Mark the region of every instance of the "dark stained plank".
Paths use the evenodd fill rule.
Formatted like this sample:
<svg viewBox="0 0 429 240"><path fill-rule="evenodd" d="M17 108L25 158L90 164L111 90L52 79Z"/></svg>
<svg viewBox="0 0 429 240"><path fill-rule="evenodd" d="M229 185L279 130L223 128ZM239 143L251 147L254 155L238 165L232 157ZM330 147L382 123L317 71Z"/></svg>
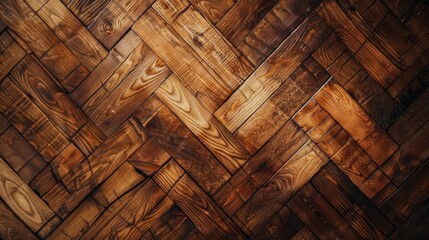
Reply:
<svg viewBox="0 0 429 240"><path fill-rule="evenodd" d="M300 218L309 228L313 232L321 239L358 239L362 238L358 234L336 210L311 184L307 184L296 194L288 204L288 205Z"/></svg>
<svg viewBox="0 0 429 240"><path fill-rule="evenodd" d="M0 200L0 238L5 239L38 239L30 229L12 212L4 202Z"/></svg>
<svg viewBox="0 0 429 240"><path fill-rule="evenodd" d="M0 79L3 79L13 68L25 55L25 53L23 49L19 46L19 44L14 41L12 42L6 46L0 46ZM0 36L0 39L5 40L6 36L11 36L5 32Z"/></svg>
<svg viewBox="0 0 429 240"><path fill-rule="evenodd" d="M280 0L255 27L237 48L245 55L254 66L259 66L280 44L315 8L320 1L318 0L292 1Z"/></svg>
<svg viewBox="0 0 429 240"><path fill-rule="evenodd" d="M219 107L232 91L226 82L221 79L187 44L162 18L153 8L149 8L146 12L133 26L133 30L147 43L152 50L156 52L159 56L181 80L189 86L192 91L205 106L212 112ZM188 61L182 61L185 57Z"/></svg>
<svg viewBox="0 0 429 240"><path fill-rule="evenodd" d="M33 97L35 103L48 117L63 134L69 137L73 136L76 131L86 122L86 117L81 110L77 108L67 95L66 95L56 86L54 82L34 60L29 56L27 56L17 65L11 73L11 75L16 82L24 89L26 93Z"/></svg>
<svg viewBox="0 0 429 240"><path fill-rule="evenodd" d="M38 14L55 33L63 42L83 65L89 70L93 70L103 59L107 55L107 51L104 48L70 11L62 4L60 0L49 0L38 12Z"/></svg>
<svg viewBox="0 0 429 240"><path fill-rule="evenodd" d="M370 200L364 197L364 196L353 184L334 164L330 163L325 166L312 180L311 183L337 210L362 237L364 239L384 239L392 233L394 228L393 224L384 216Z"/></svg>
<svg viewBox="0 0 429 240"><path fill-rule="evenodd" d="M233 6L229 12L218 22L217 27L223 34L234 46L238 46L241 42L249 33L270 10L277 4L278 0L241 0Z"/></svg>
<svg viewBox="0 0 429 240"><path fill-rule="evenodd" d="M144 126L148 131L160 144L180 165L201 187L205 191L211 193L215 193L231 176L227 170L187 128L167 107L163 106L160 100L155 95L146 101L134 114L134 115ZM151 107L157 105L156 101L164 107L157 108ZM151 113L147 114L149 108L152 108L156 114ZM129 160L134 160L133 155ZM149 118L148 121L144 119ZM170 134L173 132L177 134Z"/></svg>
<svg viewBox="0 0 429 240"><path fill-rule="evenodd" d="M42 111L8 78L5 78L0 85L0 110L2 113L9 121L26 139L34 149L38 151L45 160L49 161L53 159L61 150L67 146L68 141L62 134L48 119Z"/></svg>
<svg viewBox="0 0 429 240"><path fill-rule="evenodd" d="M410 216L424 201L428 199L429 194L429 178L427 177L429 172L429 162L427 162L412 175L398 190L394 192L391 196L381 207L382 212L386 214L392 222L398 226L406 220L406 218ZM405 202L404 199L408 199Z"/></svg>
<svg viewBox="0 0 429 240"><path fill-rule="evenodd" d="M35 232L39 230L50 218L54 216L53 212L40 197L35 194L31 189L7 164L1 157L0 160L0 195L2 199L8 206L29 228Z"/></svg>
<svg viewBox="0 0 429 240"><path fill-rule="evenodd" d="M404 239L408 238L413 239L422 239L429 235L429 229L425 225L419 223L424 223L429 221L429 210L428 206L429 202L427 199L407 220L406 222L391 235L389 239Z"/></svg>
<svg viewBox="0 0 429 240"><path fill-rule="evenodd" d="M176 202L183 212L194 222L196 226L206 238L215 239L226 239L230 238L239 239L245 239L244 235L238 228L222 211L198 186L188 175L183 175L167 195Z"/></svg>
<svg viewBox="0 0 429 240"><path fill-rule="evenodd" d="M319 148L313 142L309 141L282 166L275 175L266 182L234 215L233 219L243 230L249 236L253 235L260 226L271 216L276 212L302 187L319 171L328 160Z"/></svg>
<svg viewBox="0 0 429 240"><path fill-rule="evenodd" d="M314 99L331 115L369 155L376 163L380 165L392 155L398 148L398 146L388 134L360 107L341 86L331 79L326 85L325 85L315 94Z"/></svg>
<svg viewBox="0 0 429 240"><path fill-rule="evenodd" d="M188 89L184 87L180 81L175 75L171 75L156 91L156 94L178 117L217 158L228 170L231 173L235 173L246 161L251 156L244 148L224 127L220 122L216 120L208 110L204 108L198 100L192 94Z"/></svg>
<svg viewBox="0 0 429 240"><path fill-rule="evenodd" d="M92 189L93 188L106 179L142 145L148 139L148 135L142 128L140 124L135 119L130 118L109 138L98 148L94 151L92 155L88 157L88 161L83 162L74 168L65 176L61 180L67 189L72 192L77 191L89 185Z"/></svg>
<svg viewBox="0 0 429 240"><path fill-rule="evenodd" d="M29 46L34 53L39 57L40 57L56 44L59 40L43 21L39 18L27 4L22 0L5 0L0 3L0 18L13 30L18 33Z"/></svg>
<svg viewBox="0 0 429 240"><path fill-rule="evenodd" d="M236 131L275 91L295 70L308 56L324 39L330 31L327 27L317 15L313 14L308 18L287 38L283 42L277 49L238 89L214 114L226 128L231 132Z"/></svg>
<svg viewBox="0 0 429 240"><path fill-rule="evenodd" d="M401 70L396 66L377 48L371 43L366 41L370 30L365 31L355 25L340 7L337 2L333 0L329 0L321 4L318 8L318 12L324 19L329 26L334 29L334 30L352 53L356 54L356 58L362 65L374 78L382 87L387 88L391 85L401 72Z"/></svg>

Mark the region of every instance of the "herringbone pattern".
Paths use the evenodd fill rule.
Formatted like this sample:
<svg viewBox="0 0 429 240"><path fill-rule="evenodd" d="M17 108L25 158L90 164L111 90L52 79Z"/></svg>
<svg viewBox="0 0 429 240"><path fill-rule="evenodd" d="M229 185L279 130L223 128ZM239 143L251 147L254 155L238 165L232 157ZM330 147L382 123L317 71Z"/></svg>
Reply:
<svg viewBox="0 0 429 240"><path fill-rule="evenodd" d="M0 239L374 239L426 239L429 235L429 87L429 10L427 1L401 0L20 0L0 0Z"/></svg>

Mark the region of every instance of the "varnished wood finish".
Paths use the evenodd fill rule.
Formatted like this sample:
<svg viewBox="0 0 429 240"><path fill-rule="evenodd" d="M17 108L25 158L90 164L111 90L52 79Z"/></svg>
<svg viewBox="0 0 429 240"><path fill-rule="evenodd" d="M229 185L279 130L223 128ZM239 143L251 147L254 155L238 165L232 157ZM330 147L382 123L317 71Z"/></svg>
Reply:
<svg viewBox="0 0 429 240"><path fill-rule="evenodd" d="M429 7L427 1L382 0L66 0L0 0L0 239L358 239L427 239L429 188Z"/></svg>

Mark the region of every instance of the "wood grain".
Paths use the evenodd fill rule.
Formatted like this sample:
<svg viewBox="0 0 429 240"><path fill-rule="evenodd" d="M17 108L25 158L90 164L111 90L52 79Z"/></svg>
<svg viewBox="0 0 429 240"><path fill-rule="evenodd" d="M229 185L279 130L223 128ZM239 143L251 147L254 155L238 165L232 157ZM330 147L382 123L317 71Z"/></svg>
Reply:
<svg viewBox="0 0 429 240"><path fill-rule="evenodd" d="M0 201L0 237L4 239L39 239L34 234L24 223L20 221L17 217L8 207L3 201Z"/></svg>
<svg viewBox="0 0 429 240"><path fill-rule="evenodd" d="M53 212L40 197L37 196L31 189L7 164L1 157L0 159L0 195L1 197L12 211L33 231L38 231L50 218L54 216Z"/></svg>
<svg viewBox="0 0 429 240"><path fill-rule="evenodd" d="M236 140L232 136L199 102L180 82L173 74L161 85L156 92L157 95L184 123L209 149L230 172L233 173L249 158L249 154L240 143Z"/></svg>

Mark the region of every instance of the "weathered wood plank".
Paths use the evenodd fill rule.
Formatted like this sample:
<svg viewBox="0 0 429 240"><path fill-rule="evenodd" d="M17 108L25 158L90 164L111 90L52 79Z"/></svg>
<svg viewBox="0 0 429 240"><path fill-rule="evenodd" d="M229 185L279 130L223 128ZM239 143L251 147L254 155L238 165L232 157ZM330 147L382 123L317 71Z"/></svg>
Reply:
<svg viewBox="0 0 429 240"><path fill-rule="evenodd" d="M176 75L185 83L189 86L192 91L205 106L212 112L221 105L232 92L228 84L221 79L187 44L162 18L153 8L149 8L146 12L135 24L132 29L147 43L152 50L156 52L159 56ZM182 59L188 59L185 61Z"/></svg>
<svg viewBox="0 0 429 240"><path fill-rule="evenodd" d="M43 21L39 18L27 4L22 0L6 0L0 2L0 18L13 30L18 33L21 38L26 42L34 53L39 57L43 56L49 49L59 42L59 40Z"/></svg>
<svg viewBox="0 0 429 240"><path fill-rule="evenodd" d="M46 23L63 42L83 65L89 70L93 70L106 56L107 52L104 48L70 11L58 0L49 0L38 12L38 14L42 20Z"/></svg>
<svg viewBox="0 0 429 240"><path fill-rule="evenodd" d="M13 213L4 202L0 200L0 238L5 239L25 239L34 240L38 239L30 229Z"/></svg>
<svg viewBox="0 0 429 240"><path fill-rule="evenodd" d="M212 24L216 24L229 10L230 8L234 6L235 2L232 0L189 0Z"/></svg>
<svg viewBox="0 0 429 240"><path fill-rule="evenodd" d="M315 94L314 98L322 108L324 108L350 135L368 154L376 163L380 165L392 155L398 148L398 146L384 130L355 102L341 86L331 79L327 84L326 84Z"/></svg>
<svg viewBox="0 0 429 240"><path fill-rule="evenodd" d="M204 108L198 100L194 97L190 91L183 86L179 79L172 75L156 90L156 94L178 117L207 147L229 171L229 172L234 173L243 165L250 156L250 155L238 141L225 129L221 123L216 120L208 110Z"/></svg>
<svg viewBox="0 0 429 240"><path fill-rule="evenodd" d="M238 89L214 114L226 128L231 132L236 131L273 93L295 70L324 39L330 31L318 16L313 14L308 18L287 38L283 42L280 46Z"/></svg>
<svg viewBox="0 0 429 240"><path fill-rule="evenodd" d="M50 218L54 216L53 212L40 197L35 194L31 189L7 164L0 156L0 195L2 199L9 207L29 228L35 232L39 230Z"/></svg>

